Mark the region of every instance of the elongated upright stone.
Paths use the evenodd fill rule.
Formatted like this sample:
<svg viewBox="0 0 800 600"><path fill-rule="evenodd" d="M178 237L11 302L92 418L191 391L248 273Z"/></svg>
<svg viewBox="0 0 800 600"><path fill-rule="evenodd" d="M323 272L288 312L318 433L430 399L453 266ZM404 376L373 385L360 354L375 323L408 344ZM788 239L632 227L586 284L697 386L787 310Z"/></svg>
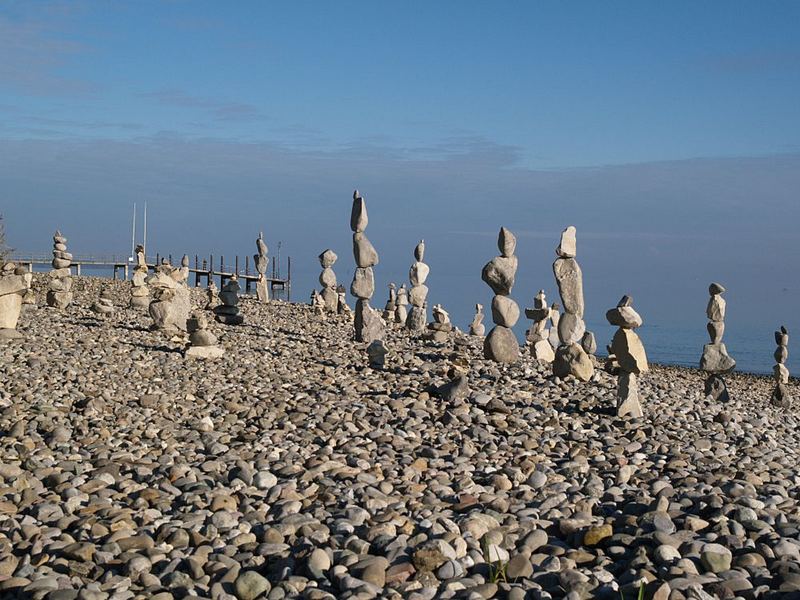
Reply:
<svg viewBox="0 0 800 600"><path fill-rule="evenodd" d="M270 301L269 292L269 287L266 274L269 262L268 255L268 248L263 238L263 234L260 234L256 241L257 252L253 257L256 270L258 274L258 278L256 282L256 295L259 301L266 304Z"/></svg>

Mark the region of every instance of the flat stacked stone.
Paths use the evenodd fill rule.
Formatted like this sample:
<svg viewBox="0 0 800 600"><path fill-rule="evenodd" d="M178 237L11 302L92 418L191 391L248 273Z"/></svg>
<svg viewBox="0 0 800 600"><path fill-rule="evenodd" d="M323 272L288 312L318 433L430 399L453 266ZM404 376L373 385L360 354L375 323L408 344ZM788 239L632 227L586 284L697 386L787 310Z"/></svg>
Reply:
<svg viewBox="0 0 800 600"><path fill-rule="evenodd" d="M498 245L500 256L495 257L482 268L482 280L490 286L494 293L491 308L493 321L495 325L484 341L484 358L498 362L509 363L518 360L520 352L520 347L512 328L518 320L520 311L518 306L509 296L514 284L515 276L518 266L518 259L515 255L516 238L507 228L501 227L498 237Z"/></svg>
<svg viewBox="0 0 800 600"><path fill-rule="evenodd" d="M425 284L430 271L429 266L424 263L424 259L425 245L422 239L416 246L414 251L415 261L412 265L409 271L409 277L411 285L409 293L409 298L411 305L411 309L407 316L406 327L411 331L421 331L427 326L427 309L426 301L429 289Z"/></svg>
<svg viewBox="0 0 800 600"><path fill-rule="evenodd" d="M206 290L206 303L204 307L205 310L212 310L220 304L219 291L213 279L209 278L210 280Z"/></svg>
<svg viewBox="0 0 800 600"><path fill-rule="evenodd" d="M191 309L191 302L190 293L186 284L182 283L183 277L179 268L172 267L168 261L163 260L161 265L157 266L154 272L145 280L148 287L153 290L153 298L148 307L149 314L153 320L152 329L163 331L168 334L180 334L187 331L187 322Z"/></svg>
<svg viewBox="0 0 800 600"><path fill-rule="evenodd" d="M131 282L131 292L130 307L135 308L146 308L150 305L149 290L146 282L148 275L148 268L146 262L144 246L138 245L136 248L136 263L134 267Z"/></svg>
<svg viewBox="0 0 800 600"><path fill-rule="evenodd" d="M397 297L396 290L396 284L392 282L389 285L389 295L386 303L384 307L383 316L384 321L388 323L393 323L395 314Z"/></svg>
<svg viewBox="0 0 800 600"><path fill-rule="evenodd" d="M435 304L432 311L434 321L428 325L428 331L425 338L436 343L443 343L448 340L453 330L452 324L450 320L449 313L439 304Z"/></svg>
<svg viewBox="0 0 800 600"><path fill-rule="evenodd" d="M20 339L23 335L16 330L20 315L24 297L30 288L32 278L32 274L25 271L24 267L17 267L13 262L5 262L0 269L0 340Z"/></svg>
<svg viewBox="0 0 800 600"><path fill-rule="evenodd" d="M258 278L256 282L256 294L259 301L266 304L270 301L269 294L269 289L266 274L268 266L268 248L263 239L263 234L260 234L256 241L257 253L253 256L255 268L258 274Z"/></svg>
<svg viewBox="0 0 800 600"><path fill-rule="evenodd" d="M622 297L617 306L606 313L606 318L611 325L619 327L611 342L610 350L618 367L619 373L617 396L617 416L622 417L627 416L638 418L643 415L639 399L638 386L638 375L649 370L646 353L643 344L634 330L642 325L643 321L637 312L632 308L632 298L627 295Z"/></svg>
<svg viewBox="0 0 800 600"><path fill-rule="evenodd" d="M190 358L211 359L218 358L224 355L224 349L218 345L217 337L213 333L208 330L208 321L204 313L200 311L193 311L187 322L187 327L189 334L189 344L184 353L185 357Z"/></svg>
<svg viewBox="0 0 800 600"><path fill-rule="evenodd" d="M559 318L557 327L559 342L553 363L553 374L559 377L574 376L582 381L589 381L594 372L594 365L581 343L586 330L583 319L584 311L584 300L581 269L576 259L576 230L574 226L569 226L562 232L560 243L556 251L558 257L553 264L553 270L558 286L564 312Z"/></svg>
<svg viewBox="0 0 800 600"><path fill-rule="evenodd" d="M788 358L788 348L789 336L788 331L785 326L781 326L780 330L775 332L775 339L777 347L774 356L776 362L773 371L776 382L776 386L772 395L772 404L787 408L791 406L791 398L788 387L789 377L790 373L785 364Z"/></svg>
<svg viewBox="0 0 800 600"><path fill-rule="evenodd" d="M722 295L725 289L720 283L711 283L709 287L709 301L707 307L707 317L709 321L707 328L711 342L704 345L700 363L700 369L710 374L705 383L705 394L716 400L724 401L728 399L727 387L722 375L730 372L735 368L736 362L728 353L725 345L722 341L725 328L724 320L726 309L726 302Z"/></svg>
<svg viewBox="0 0 800 600"><path fill-rule="evenodd" d="M320 264L323 269L319 277L319 282L322 288L320 293L326 307L329 312L338 312L338 304L337 281L333 266L339 257L332 249L327 249L318 256Z"/></svg>
<svg viewBox="0 0 800 600"><path fill-rule="evenodd" d="M483 310L483 305L478 302L475 306L476 312L471 323L470 322L469 331L470 335L481 337L485 336L485 326L483 322L485 316Z"/></svg>
<svg viewBox="0 0 800 600"><path fill-rule="evenodd" d="M402 284L397 293L394 317L394 322L405 326L408 316L408 308L409 303L407 290L405 284Z"/></svg>
<svg viewBox="0 0 800 600"><path fill-rule="evenodd" d="M63 309L67 308L71 303L73 299L71 271L70 270L71 262L73 257L67 250L67 239L62 235L60 231L56 231L53 237L54 244L52 265L53 269L49 274L50 277L46 299L48 306Z"/></svg>
<svg viewBox="0 0 800 600"><path fill-rule="evenodd" d="M354 327L355 341L369 343L384 337L384 323L379 312L371 307L369 302L373 295L375 290L373 267L380 261L377 252L364 233L368 223L366 202L356 189L353 196L350 224L353 232L353 251L356 264L356 268L350 290L352 295L357 298L355 310Z"/></svg>
<svg viewBox="0 0 800 600"><path fill-rule="evenodd" d="M239 300L239 293L241 290L238 278L234 275L224 285L220 294L221 305L213 309L218 322L228 325L241 325L244 321L244 317L240 314L240 310L238 306Z"/></svg>
<svg viewBox="0 0 800 600"><path fill-rule="evenodd" d="M105 287L101 292L96 302L91 307L92 311L102 317L110 316L115 310L110 288Z"/></svg>
<svg viewBox="0 0 800 600"><path fill-rule="evenodd" d="M525 313L526 317L532 320L533 324L527 333L526 338L530 348L531 356L536 360L548 363L552 363L555 357L554 350L549 340L549 333L546 328L547 322L551 315L551 311L547 304L546 296L544 290L540 290L534 299L533 308L526 308Z"/></svg>

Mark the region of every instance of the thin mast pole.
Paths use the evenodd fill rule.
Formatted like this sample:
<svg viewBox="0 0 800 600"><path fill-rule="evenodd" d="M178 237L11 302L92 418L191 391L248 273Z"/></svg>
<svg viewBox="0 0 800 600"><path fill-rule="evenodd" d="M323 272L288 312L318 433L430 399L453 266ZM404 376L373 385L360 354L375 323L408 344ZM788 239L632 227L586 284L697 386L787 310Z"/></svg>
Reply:
<svg viewBox="0 0 800 600"><path fill-rule="evenodd" d="M147 243L147 204L145 201L144 206L144 214L143 225L144 231L143 238L143 242L145 258L146 263Z"/></svg>
<svg viewBox="0 0 800 600"><path fill-rule="evenodd" d="M132 233L132 246L131 257L135 258L135 246L136 224L136 204L134 201L133 206L133 210Z"/></svg>

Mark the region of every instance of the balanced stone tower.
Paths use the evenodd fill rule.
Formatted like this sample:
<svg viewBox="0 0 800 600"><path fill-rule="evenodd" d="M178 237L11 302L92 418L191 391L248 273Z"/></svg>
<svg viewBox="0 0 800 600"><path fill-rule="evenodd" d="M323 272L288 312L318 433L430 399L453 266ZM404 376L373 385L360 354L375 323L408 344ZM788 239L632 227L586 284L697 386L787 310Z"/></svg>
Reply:
<svg viewBox="0 0 800 600"><path fill-rule="evenodd" d="M433 322L427 325L428 331L426 334L426 338L431 341L437 343L443 343L447 341L453 329L449 314L440 304L435 304L432 310Z"/></svg>
<svg viewBox="0 0 800 600"><path fill-rule="evenodd" d="M483 305L477 303L475 307L476 312L471 323L470 322L469 331L470 335L482 337L485 335L485 326L483 323L484 318Z"/></svg>
<svg viewBox="0 0 800 600"><path fill-rule="evenodd" d="M24 296L30 288L33 273L28 273L21 267L17 267L13 262L7 262L0 267L0 340L14 339L21 338L22 334L16 331Z"/></svg>
<svg viewBox="0 0 800 600"><path fill-rule="evenodd" d="M346 288L342 284L338 285L336 290L337 294L337 314L344 315L349 317L352 313L351 309L347 303L346 296Z"/></svg>
<svg viewBox="0 0 800 600"><path fill-rule="evenodd" d="M544 290L540 290L534 299L533 308L526 308L525 313L526 317L532 320L533 324L527 334L527 342L529 343L531 356L536 360L548 363L552 363L555 357L554 350L549 340L549 333L546 329L547 321L551 314L551 310L548 307Z"/></svg>
<svg viewBox="0 0 800 600"><path fill-rule="evenodd" d="M632 298L626 295L622 297L617 306L606 313L606 318L610 324L619 328L613 337L610 351L614 356L619 369L619 373L617 397L617 413L619 417L629 416L637 418L643 415L639 400L638 387L638 375L649 370L646 353L643 344L634 330L642 325L642 319L632 306Z"/></svg>
<svg viewBox="0 0 800 600"><path fill-rule="evenodd" d="M408 316L408 293L404 283L398 288L395 305L394 322L405 326Z"/></svg>
<svg viewBox="0 0 800 600"><path fill-rule="evenodd" d="M61 231L57 231L53 237L54 245L52 265L53 269L50 273L50 279L46 298L48 306L63 309L67 308L71 303L73 298L71 273L70 269L72 256L67 250L67 239L61 235Z"/></svg>
<svg viewBox="0 0 800 600"><path fill-rule="evenodd" d="M210 280L206 290L206 303L204 307L205 310L212 310L220 304L219 291L212 278L208 278L212 280Z"/></svg>
<svg viewBox="0 0 800 600"><path fill-rule="evenodd" d="M131 282L131 292L130 307L135 308L146 308L150 305L149 292L146 280L148 276L148 268L146 262L144 246L138 245L136 248L136 263L134 267Z"/></svg>
<svg viewBox="0 0 800 600"><path fill-rule="evenodd" d="M351 284L351 294L357 298L354 322L354 336L356 341L370 343L384 337L384 323L379 312L371 307L369 302L373 295L375 290L373 267L380 261L377 252L364 233L368 223L367 207L363 198L356 189L353 195L353 202L350 223L353 234L353 248L356 267L353 280Z"/></svg>
<svg viewBox="0 0 800 600"><path fill-rule="evenodd" d="M709 320L707 327L711 342L704 346L700 362L700 369L710 374L705 383L705 395L711 395L713 399L725 401L729 398L726 385L722 375L731 372L735 367L736 361L729 356L725 345L722 341L725 328L724 320L726 309L726 302L721 294L726 290L720 283L711 283L709 287L710 298L707 307L707 316Z"/></svg>
<svg viewBox="0 0 800 600"><path fill-rule="evenodd" d="M211 359L221 357L224 353L224 349L219 346L217 338L212 332L208 331L208 322L205 314L201 311L194 311L191 315L187 322L190 346L185 351L185 357L192 358Z"/></svg>
<svg viewBox="0 0 800 600"><path fill-rule="evenodd" d="M146 280L147 285L153 289L153 300L149 303L148 311L153 321L152 329L163 331L168 334L179 334L187 331L187 322L191 308L191 302L190 293L187 286L183 281L183 275L180 268L172 267L168 261L164 260Z"/></svg>
<svg viewBox="0 0 800 600"><path fill-rule="evenodd" d="M269 290L267 282L266 273L268 265L268 249L266 244L263 239L263 234L260 234L256 241L257 252L254 256L254 263L258 276L256 284L256 294L259 301L265 303L269 303Z"/></svg>
<svg viewBox="0 0 800 600"><path fill-rule="evenodd" d="M788 348L789 336L788 331L784 325L779 330L775 332L775 339L777 348L774 354L776 364L773 370L776 382L776 386L772 395L772 404L787 408L791 406L791 399L788 388L789 372L785 364L788 358Z"/></svg>
<svg viewBox="0 0 800 600"><path fill-rule="evenodd" d="M556 251L558 257L553 264L553 270L564 310L558 321L558 329L559 345L556 351L553 366L553 374L563 378L570 374L583 381L589 381L594 372L594 365L581 344L586 328L583 320L584 310L584 300L581 269L576 259L576 230L574 226L569 226L562 232L560 243Z"/></svg>
<svg viewBox="0 0 800 600"><path fill-rule="evenodd" d="M396 293L396 284L392 282L389 285L389 295L386 303L384 307L383 316L384 321L388 323L393 323L396 309L397 294Z"/></svg>
<svg viewBox="0 0 800 600"><path fill-rule="evenodd" d="M319 282L322 287L321 296L325 303L326 309L330 312L337 312L338 306L337 281L336 274L332 268L338 258L337 254L332 249L327 249L318 256L320 264L323 269L319 277Z"/></svg>
<svg viewBox="0 0 800 600"><path fill-rule="evenodd" d="M497 362L510 363L515 361L519 358L520 350L519 344L512 329L518 320L520 311L518 305L509 296L514 284L515 276L518 266L518 257L514 255L516 244L516 238L507 228L501 227L498 238L498 245L500 256L495 257L482 268L482 280L492 288L494 295L491 306L492 318L495 326L484 340L484 357Z"/></svg>
<svg viewBox="0 0 800 600"><path fill-rule="evenodd" d="M219 295L222 304L213 309L216 316L217 321L229 325L241 325L244 321L243 315L239 314L240 310L238 307L239 299L240 285L237 278L234 274L223 287Z"/></svg>
<svg viewBox="0 0 800 600"><path fill-rule="evenodd" d="M429 289L425 284L430 271L429 266L423 262L424 260L425 244L423 239L416 246L414 251L415 261L412 265L409 272L409 276L411 287L409 294L410 302L412 307L407 317L406 328L412 331L421 331L427 326L427 318L426 301Z"/></svg>
<svg viewBox="0 0 800 600"><path fill-rule="evenodd" d="M104 318L114 313L114 306L110 288L106 287L101 292L96 302L92 305L91 310L96 314Z"/></svg>

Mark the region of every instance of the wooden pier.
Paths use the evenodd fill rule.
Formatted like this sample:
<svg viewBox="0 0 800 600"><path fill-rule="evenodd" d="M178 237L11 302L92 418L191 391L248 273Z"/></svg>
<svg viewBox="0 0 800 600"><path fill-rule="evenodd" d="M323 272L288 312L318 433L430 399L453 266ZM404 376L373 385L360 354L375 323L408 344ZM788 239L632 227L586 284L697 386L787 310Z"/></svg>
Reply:
<svg viewBox="0 0 800 600"><path fill-rule="evenodd" d="M258 275L255 271L251 272L250 257L246 255L242 269L239 255L235 257L233 265L226 265L224 256L220 256L215 266L215 257L211 254L207 259L194 255L194 267L189 266L190 280L193 276L195 287L208 286L213 279L218 279L220 290L235 273L239 280L244 282L245 293L249 293L258 279ZM71 267L79 277L82 267L103 267L113 269L113 279L129 279L135 264L126 257L119 256L73 255ZM267 281L271 290L285 290L287 302L291 298L291 257L287 257L286 274L282 276L280 263L273 255L271 263L271 273L267 272ZM9 258L12 262L27 267L32 273L34 265L51 266L52 254L30 254L18 253ZM154 270L162 261L161 254L156 254L155 258L148 257L147 264L149 270ZM174 266L178 266L169 255L164 257Z"/></svg>

